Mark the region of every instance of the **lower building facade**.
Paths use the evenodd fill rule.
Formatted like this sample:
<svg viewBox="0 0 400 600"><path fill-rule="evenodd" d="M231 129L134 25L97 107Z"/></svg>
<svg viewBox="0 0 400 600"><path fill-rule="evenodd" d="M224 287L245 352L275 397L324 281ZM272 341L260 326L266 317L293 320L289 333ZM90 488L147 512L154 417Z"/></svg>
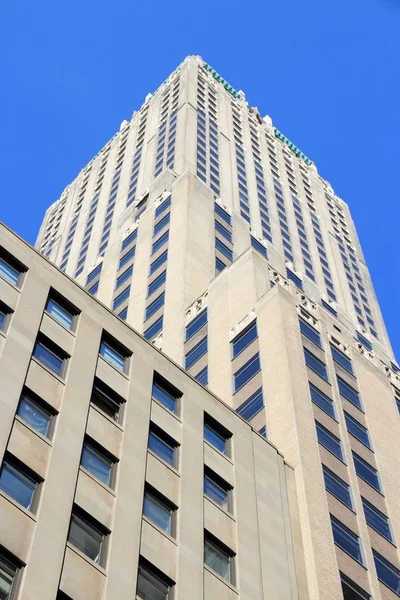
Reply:
<svg viewBox="0 0 400 600"><path fill-rule="evenodd" d="M114 314L5 227L0 227L0 596L2 600L161 600L165 599L220 600L304 600L309 599L294 473L277 449L244 420Z"/></svg>

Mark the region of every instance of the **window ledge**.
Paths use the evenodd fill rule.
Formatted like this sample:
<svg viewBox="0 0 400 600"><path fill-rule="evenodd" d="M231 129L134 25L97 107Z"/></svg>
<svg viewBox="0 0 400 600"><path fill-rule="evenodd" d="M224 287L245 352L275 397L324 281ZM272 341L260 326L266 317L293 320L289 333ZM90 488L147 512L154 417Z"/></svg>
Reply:
<svg viewBox="0 0 400 600"><path fill-rule="evenodd" d="M105 568L96 563L92 560L84 553L77 548L70 542L67 540L66 544L67 548L68 548L79 556L103 575L106 577L106 572Z"/></svg>
<svg viewBox="0 0 400 600"><path fill-rule="evenodd" d="M37 431L25 421L17 414L15 416L15 420L17 421L33 433L40 439L48 445L48 446L53 447L53 444L51 440L42 434Z"/></svg>
<svg viewBox="0 0 400 600"><path fill-rule="evenodd" d="M225 454L224 454L216 448L210 443L208 441L204 439L204 443L219 455L222 457L233 466L233 460Z"/></svg>
<svg viewBox="0 0 400 600"><path fill-rule="evenodd" d="M225 515L231 520L236 523L236 517L226 509L225 509L212 499L206 494L204 494L204 499L208 501L214 506L217 508Z"/></svg>
<svg viewBox="0 0 400 600"><path fill-rule="evenodd" d="M182 420L178 415L167 408L160 402L153 397L151 398L152 402L153 402L162 408L166 413L170 415L175 419L181 424L182 424Z"/></svg>
<svg viewBox="0 0 400 600"><path fill-rule="evenodd" d="M112 496L115 498L116 494L114 490L110 487L105 484L88 471L88 470L81 465L80 465L79 469L86 475L95 482L99 485L105 490Z"/></svg>
<svg viewBox="0 0 400 600"><path fill-rule="evenodd" d="M37 519L36 515L21 505L5 492L2 490L0 490L0 496L7 500L28 517L34 522L36 523Z"/></svg>
<svg viewBox="0 0 400 600"><path fill-rule="evenodd" d="M122 431L124 431L123 427L121 426L119 422L118 422L113 419L98 407L94 404L91 402L89 407L97 412L115 426Z"/></svg>
<svg viewBox="0 0 400 600"><path fill-rule="evenodd" d="M144 515L142 515L142 520L152 527L161 534L165 537L177 547L179 546L178 541L172 536L159 527L157 525Z"/></svg>
<svg viewBox="0 0 400 600"><path fill-rule="evenodd" d="M31 356L31 361L34 362L42 368L60 382L61 384L66 385L66 382L64 378L62 378L51 370L51 369L47 367L41 362L33 356Z"/></svg>
<svg viewBox="0 0 400 600"><path fill-rule="evenodd" d="M46 316L52 320L55 323L70 334L75 338L76 338L76 331L68 328L57 320L51 314L46 311L45 312Z"/></svg>
<svg viewBox="0 0 400 600"><path fill-rule="evenodd" d="M130 379L128 374L120 370L116 367L110 362L103 357L100 353L98 358L110 367L116 372L127 380L129 381Z"/></svg>
<svg viewBox="0 0 400 600"><path fill-rule="evenodd" d="M221 582L227 586L230 590L239 596L239 590L232 584L222 577L216 572L205 564L204 565L204 569L215 577Z"/></svg>
<svg viewBox="0 0 400 600"><path fill-rule="evenodd" d="M148 448L148 453L159 461L166 467L174 473L172 474L178 475L176 476L180 477L180 474L178 470L174 467L165 461L155 453L155 452Z"/></svg>

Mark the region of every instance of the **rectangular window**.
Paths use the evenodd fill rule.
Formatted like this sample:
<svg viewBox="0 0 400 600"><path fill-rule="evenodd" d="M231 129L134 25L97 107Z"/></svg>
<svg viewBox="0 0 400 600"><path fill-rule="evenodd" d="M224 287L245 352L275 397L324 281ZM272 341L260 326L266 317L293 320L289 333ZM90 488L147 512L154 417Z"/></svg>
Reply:
<svg viewBox="0 0 400 600"><path fill-rule="evenodd" d="M325 309L336 317L337 317L337 312L329 303L322 299L321 298L321 303L324 309Z"/></svg>
<svg viewBox="0 0 400 600"><path fill-rule="evenodd" d="M202 356L206 354L208 349L208 341L206 335L202 340L197 343L185 356L185 369L188 369L199 360Z"/></svg>
<svg viewBox="0 0 400 600"><path fill-rule="evenodd" d="M122 372L126 372L128 363L128 358L130 353L115 342L112 341L108 342L103 339L101 343L100 348L99 355L103 358L118 370Z"/></svg>
<svg viewBox="0 0 400 600"><path fill-rule="evenodd" d="M342 379L338 375L337 378L338 386L340 394L355 406L359 409L362 410L361 402L358 391L353 388Z"/></svg>
<svg viewBox="0 0 400 600"><path fill-rule="evenodd" d="M289 269L286 270L287 276L287 278L293 282L300 290L303 290L303 283L301 279L292 271Z"/></svg>
<svg viewBox="0 0 400 600"><path fill-rule="evenodd" d="M311 340L312 341L318 346L322 349L322 343L320 334L317 330L304 320L301 318L299 318L300 327L301 333Z"/></svg>
<svg viewBox="0 0 400 600"><path fill-rule="evenodd" d="M343 573L340 573L341 583L342 587L343 597L346 600L371 600L371 596L366 592L359 586Z"/></svg>
<svg viewBox="0 0 400 600"><path fill-rule="evenodd" d="M204 563L221 577L227 581L233 583L233 553L229 552L225 547L212 537L206 534L205 533L204 546Z"/></svg>
<svg viewBox="0 0 400 600"><path fill-rule="evenodd" d="M238 391L242 387L253 377L260 371L261 367L260 362L259 353L257 353L248 361L233 375L234 385L234 392Z"/></svg>
<svg viewBox="0 0 400 600"><path fill-rule="evenodd" d="M221 453L227 455L229 454L229 441L232 435L216 421L207 415L205 415L204 426L204 439Z"/></svg>
<svg viewBox="0 0 400 600"><path fill-rule="evenodd" d="M205 466L204 477L204 494L226 510L230 512L230 494L232 489L230 485L221 478L209 468Z"/></svg>
<svg viewBox="0 0 400 600"><path fill-rule="evenodd" d="M75 511L72 513L68 539L68 541L80 551L96 563L103 566L105 561L105 545L106 533L100 524L95 523L94 520L90 519L79 512Z"/></svg>
<svg viewBox="0 0 400 600"><path fill-rule="evenodd" d="M112 305L112 309L114 310L120 306L123 302L129 298L131 285L128 285L123 291L114 298Z"/></svg>
<svg viewBox="0 0 400 600"><path fill-rule="evenodd" d="M7 252L0 248L0 275L5 279L11 284L15 286L19 286L21 282L23 272L26 270L14 257Z"/></svg>
<svg viewBox="0 0 400 600"><path fill-rule="evenodd" d="M198 373L194 377L198 382L204 386L207 386L208 382L208 367L206 366Z"/></svg>
<svg viewBox="0 0 400 600"><path fill-rule="evenodd" d="M39 433L44 436L49 438L50 425L54 414L44 407L42 402L39 401L26 391L24 391L21 396L17 411L18 416Z"/></svg>
<svg viewBox="0 0 400 600"><path fill-rule="evenodd" d="M359 536L356 534L340 521L331 515L331 521L333 536L335 544L357 561L364 565L363 560L362 551Z"/></svg>
<svg viewBox="0 0 400 600"><path fill-rule="evenodd" d="M381 555L377 551L373 550L374 561L378 579L385 585L390 589L397 595L400 595L400 570Z"/></svg>
<svg viewBox="0 0 400 600"><path fill-rule="evenodd" d="M251 344L258 336L257 332L257 328L256 321L255 321L247 327L234 338L231 343L232 351L232 359L239 355L241 351Z"/></svg>
<svg viewBox="0 0 400 600"><path fill-rule="evenodd" d="M102 448L95 443L89 440L84 443L81 460L81 466L83 467L95 477L107 486L111 486L111 479L113 467L115 460Z"/></svg>
<svg viewBox="0 0 400 600"><path fill-rule="evenodd" d="M148 297L158 289L166 280L166 271L163 271L157 278L153 280L153 282L149 284L147 297Z"/></svg>
<svg viewBox="0 0 400 600"><path fill-rule="evenodd" d="M336 419L335 411L333 401L332 399L322 392L315 386L309 382L310 393L312 402L315 404L330 416L335 419Z"/></svg>
<svg viewBox="0 0 400 600"><path fill-rule="evenodd" d="M164 461L173 467L177 467L177 452L178 444L163 431L151 422L148 441L148 449L151 451Z"/></svg>
<svg viewBox="0 0 400 600"><path fill-rule="evenodd" d="M135 255L136 250L136 246L134 246L134 247L127 251L120 259L118 265L118 270L120 269L132 259Z"/></svg>
<svg viewBox="0 0 400 600"><path fill-rule="evenodd" d="M108 416L117 422L121 422L124 403L124 399L108 386L99 379L95 378L90 402L98 408Z"/></svg>
<svg viewBox="0 0 400 600"><path fill-rule="evenodd" d="M1 600L11 600L15 581L18 569L16 565L10 560L8 558L5 553L1 552L0 557L0 596Z"/></svg>
<svg viewBox="0 0 400 600"><path fill-rule="evenodd" d="M170 196L165 200L156 208L155 213L155 218L159 217L171 204L171 196Z"/></svg>
<svg viewBox="0 0 400 600"><path fill-rule="evenodd" d="M61 324L68 329L73 330L74 328L74 321L77 314L77 311L73 309L69 303L60 299L56 296L57 297L49 297L46 306L46 312L52 316L56 320Z"/></svg>
<svg viewBox="0 0 400 600"><path fill-rule="evenodd" d="M155 374L152 390L152 398L157 400L159 402L166 408L172 412L177 413L179 409L179 401L183 394L173 386L167 381L159 376L160 375Z"/></svg>
<svg viewBox="0 0 400 600"><path fill-rule="evenodd" d="M317 421L315 421L317 433L318 442L329 451L342 461L344 461L342 448L341 444L341 440L338 438L322 425Z"/></svg>
<svg viewBox="0 0 400 600"><path fill-rule="evenodd" d="M226 229L219 221L215 220L215 229L231 243L232 243L232 236L231 232Z"/></svg>
<svg viewBox="0 0 400 600"><path fill-rule="evenodd" d="M322 378L326 381L329 382L327 370L326 365L306 348L304 348L304 353L306 365L315 372Z"/></svg>
<svg viewBox="0 0 400 600"><path fill-rule="evenodd" d="M219 272L225 269L226 267L226 266L217 256L216 259L216 270Z"/></svg>
<svg viewBox="0 0 400 600"><path fill-rule="evenodd" d="M346 412L344 412L347 430L351 434L367 447L370 449L372 449L368 431L362 424L349 414Z"/></svg>
<svg viewBox="0 0 400 600"><path fill-rule="evenodd" d="M169 213L163 217L154 227L153 233L153 237L158 234L161 230L169 224L170 220L170 213Z"/></svg>
<svg viewBox="0 0 400 600"><path fill-rule="evenodd" d="M168 242L169 238L169 230L168 230L163 234L154 242L152 246L152 250L151 254L153 254L159 250L162 246Z"/></svg>
<svg viewBox="0 0 400 600"><path fill-rule="evenodd" d="M334 361L340 365L351 374L354 375L354 373L351 360L346 355L331 344L331 351Z"/></svg>
<svg viewBox="0 0 400 600"><path fill-rule="evenodd" d="M264 407L263 392L261 387L236 409L237 414L239 414L243 419L250 420Z"/></svg>
<svg viewBox="0 0 400 600"><path fill-rule="evenodd" d="M365 481L375 489L382 494L381 486L377 470L371 465L357 454L353 451L352 453L356 472L359 477Z"/></svg>
<svg viewBox="0 0 400 600"><path fill-rule="evenodd" d="M371 342L361 334L362 333L357 332L357 338L360 343L366 348L370 351L374 350L373 349L373 346Z"/></svg>
<svg viewBox="0 0 400 600"><path fill-rule="evenodd" d="M161 529L170 535L173 535L173 513L175 512L174 508L157 494L149 489L147 489L144 496L143 511L143 515L146 517Z"/></svg>
<svg viewBox="0 0 400 600"><path fill-rule="evenodd" d="M33 511L35 497L38 490L39 480L32 475L28 469L18 461L11 459L5 458L2 465L0 475L0 489L7 494L27 510Z"/></svg>
<svg viewBox="0 0 400 600"><path fill-rule="evenodd" d="M66 365L68 357L66 353L47 338L45 336L39 335L34 347L33 356L46 367L58 376L62 378L65 373Z"/></svg>
<svg viewBox="0 0 400 600"><path fill-rule="evenodd" d="M0 331L5 332L7 328L10 316L11 315L13 311L0 301Z"/></svg>
<svg viewBox="0 0 400 600"><path fill-rule="evenodd" d="M224 244L217 238L215 240L215 246L217 250L218 250L231 261L233 260L233 254L231 249L229 248Z"/></svg>
<svg viewBox="0 0 400 600"><path fill-rule="evenodd" d="M133 265L132 265L126 269L116 280L115 289L117 289L126 281L130 278L133 272Z"/></svg>
<svg viewBox="0 0 400 600"><path fill-rule="evenodd" d="M367 524L374 529L390 542L393 543L393 538L389 521L388 517L374 506L369 501L362 497L362 502L365 516Z"/></svg>
<svg viewBox="0 0 400 600"><path fill-rule="evenodd" d="M92 281L99 275L100 275L102 268L102 263L101 263L95 267L87 276L86 283L85 285L87 285Z"/></svg>
<svg viewBox="0 0 400 600"><path fill-rule="evenodd" d="M251 237L251 245L261 254L265 257L267 257L267 250L265 246L258 240L252 236Z"/></svg>
<svg viewBox="0 0 400 600"><path fill-rule="evenodd" d="M346 482L339 477L324 465L322 465L325 484L326 490L329 492L349 508L353 509L350 487Z"/></svg>
<svg viewBox="0 0 400 600"><path fill-rule="evenodd" d="M168 253L167 249L150 265L150 271L149 273L150 275L156 271L163 263L167 261Z"/></svg>
<svg viewBox="0 0 400 600"><path fill-rule="evenodd" d="M121 248L121 252L124 250L133 243L136 239L138 230L136 229L131 233L122 241Z"/></svg>
<svg viewBox="0 0 400 600"><path fill-rule="evenodd" d="M99 287L99 282L97 282L87 290L88 292L89 293L94 296L97 294Z"/></svg>
<svg viewBox="0 0 400 600"><path fill-rule="evenodd" d="M165 294L163 291L151 304L147 306L145 313L145 320L146 320L152 316L158 309L164 305L164 302Z"/></svg>
<svg viewBox="0 0 400 600"><path fill-rule="evenodd" d="M170 597L170 592L172 585L156 570L152 568L146 562L146 566L143 564L139 564L138 577L136 595L140 600L168 600Z"/></svg>
<svg viewBox="0 0 400 600"><path fill-rule="evenodd" d="M202 311L192 320L186 325L185 332L185 341L189 340L189 339L207 323L207 308Z"/></svg>
<svg viewBox="0 0 400 600"><path fill-rule="evenodd" d="M148 328L144 331L143 335L147 340L151 340L155 338L162 330L163 326L163 316L161 316Z"/></svg>

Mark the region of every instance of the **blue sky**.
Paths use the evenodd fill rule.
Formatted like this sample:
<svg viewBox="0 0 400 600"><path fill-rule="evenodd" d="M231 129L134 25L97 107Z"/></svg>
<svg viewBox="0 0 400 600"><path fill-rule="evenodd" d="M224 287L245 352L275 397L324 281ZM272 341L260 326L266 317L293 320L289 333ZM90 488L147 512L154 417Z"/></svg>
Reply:
<svg viewBox="0 0 400 600"><path fill-rule="evenodd" d="M0 219L33 244L44 212L84 165L143 101L188 54L200 54L237 89L243 89L250 104L272 117L275 125L317 163L320 174L331 182L337 194L349 202L395 351L400 361L400 321L398 315L400 284L399 250L400 216L398 182L400 171L400 118L399 114L400 68L400 5L398 0L337 0L332 4L315 0L241 3L213 1L135 2L125 0L49 2L34 3L22 0L3 5L0 27L0 54L1 174Z"/></svg>

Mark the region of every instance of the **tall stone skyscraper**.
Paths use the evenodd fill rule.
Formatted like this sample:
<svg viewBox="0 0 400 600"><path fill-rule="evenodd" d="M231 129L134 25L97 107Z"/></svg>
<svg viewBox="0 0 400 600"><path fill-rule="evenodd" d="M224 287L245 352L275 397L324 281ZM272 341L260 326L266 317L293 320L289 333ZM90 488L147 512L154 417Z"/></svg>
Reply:
<svg viewBox="0 0 400 600"><path fill-rule="evenodd" d="M400 377L349 208L319 174L314 163L274 126L271 119L247 104L244 93L235 89L198 56L189 56L145 103L66 188L59 199L47 211L37 241L38 250L229 405L277 447L294 468L309 595L311 600L363 599L390 599L400 596L400 563L396 543L400 543L400 416Z"/></svg>

